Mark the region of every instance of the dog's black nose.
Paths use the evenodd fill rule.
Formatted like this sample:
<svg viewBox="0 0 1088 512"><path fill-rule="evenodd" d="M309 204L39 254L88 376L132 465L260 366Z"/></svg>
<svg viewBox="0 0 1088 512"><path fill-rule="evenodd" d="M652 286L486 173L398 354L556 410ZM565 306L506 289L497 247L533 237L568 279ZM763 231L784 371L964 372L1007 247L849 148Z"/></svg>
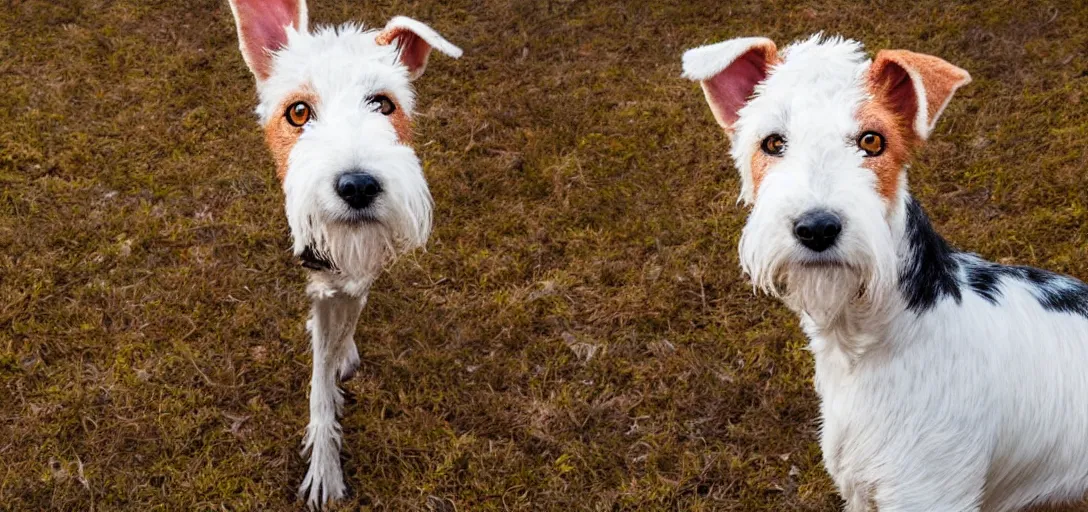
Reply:
<svg viewBox="0 0 1088 512"><path fill-rule="evenodd" d="M794 236L804 246L816 252L821 252L834 245L842 229L841 219L836 215L823 209L804 213L794 224Z"/></svg>
<svg viewBox="0 0 1088 512"><path fill-rule="evenodd" d="M353 209L363 209L372 204L382 191L381 186L377 179L367 173L361 172L350 172L342 175L337 179L336 190L337 194Z"/></svg>

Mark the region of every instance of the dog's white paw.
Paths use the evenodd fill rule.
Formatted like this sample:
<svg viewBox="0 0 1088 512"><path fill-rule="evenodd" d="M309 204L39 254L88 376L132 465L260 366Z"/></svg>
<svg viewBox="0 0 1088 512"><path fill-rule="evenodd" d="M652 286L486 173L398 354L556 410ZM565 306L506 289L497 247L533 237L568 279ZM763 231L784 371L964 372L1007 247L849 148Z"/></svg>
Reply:
<svg viewBox="0 0 1088 512"><path fill-rule="evenodd" d="M308 427L304 445L303 453L309 451L310 455L309 468L299 490L300 497L304 499L311 510L320 509L329 503L346 497L347 489L343 479L340 457L340 434L338 425L312 425Z"/></svg>
<svg viewBox="0 0 1088 512"><path fill-rule="evenodd" d="M353 340L349 340L346 347L347 352L338 370L339 379L343 382L352 378L362 362L361 361L357 346Z"/></svg>

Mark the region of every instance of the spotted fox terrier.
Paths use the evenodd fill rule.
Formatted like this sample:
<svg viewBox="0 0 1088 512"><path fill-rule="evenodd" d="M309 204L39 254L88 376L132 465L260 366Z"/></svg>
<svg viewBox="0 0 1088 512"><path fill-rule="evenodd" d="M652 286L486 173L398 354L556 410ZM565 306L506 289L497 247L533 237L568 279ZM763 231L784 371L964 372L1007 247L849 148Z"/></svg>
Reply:
<svg viewBox="0 0 1088 512"><path fill-rule="evenodd" d="M256 79L259 102L257 112L285 194L286 212L293 241L293 252L309 270L308 294L313 304L307 326L312 339L313 372L310 387L310 419L303 445L311 460L299 491L312 509L343 497L346 491L340 461L341 429L337 418L344 402L336 380L350 377L361 361L352 336L369 288L382 269L396 254L424 245L431 227L432 199L418 158L411 147L411 122L415 99L411 82L422 75L432 48L455 58L462 52L427 25L405 17L395 17L381 30L368 30L356 24L308 29L306 0L230 0L243 58Z"/></svg>
<svg viewBox="0 0 1088 512"><path fill-rule="evenodd" d="M751 207L739 244L740 263L755 287L779 298L798 315L815 359L815 386L820 402L822 424L820 439L825 464L851 512L1011 511L1034 505L1082 499L1088 487L1088 286L1075 279L1036 268L1000 265L952 248L936 231L907 187L908 160L925 142L955 91L970 81L969 73L936 57L903 50L882 50L871 60L856 41L816 36L779 51L769 38L740 38L689 50L683 56L684 76L700 83L714 117L730 138L731 155L741 178L740 200Z"/></svg>

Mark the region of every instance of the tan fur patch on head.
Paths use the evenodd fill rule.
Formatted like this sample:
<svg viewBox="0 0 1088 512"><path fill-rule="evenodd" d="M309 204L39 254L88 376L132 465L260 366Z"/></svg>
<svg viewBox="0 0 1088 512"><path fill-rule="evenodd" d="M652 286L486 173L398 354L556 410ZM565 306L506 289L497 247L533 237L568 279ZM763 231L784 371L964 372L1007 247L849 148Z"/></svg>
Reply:
<svg viewBox="0 0 1088 512"><path fill-rule="evenodd" d="M272 118L265 126L266 142L273 156L276 166L276 173L281 182L285 179L290 153L302 132L304 128L291 125L284 114L280 114ZM302 101L307 103L311 110L311 119L317 116L317 95L308 87L304 87L295 93L289 96L280 104L279 111L285 113L287 108L297 102Z"/></svg>
<svg viewBox="0 0 1088 512"><path fill-rule="evenodd" d="M912 127L913 120L892 108L886 99L887 92L882 85L870 83L869 88L872 99L864 103L859 107L856 115L859 127L858 136L870 131L875 132L883 136L885 143L885 150L877 156L865 157L863 165L876 175L878 192L890 203L896 199L905 165L909 162L913 152L922 142Z"/></svg>
<svg viewBox="0 0 1088 512"><path fill-rule="evenodd" d="M752 156L751 163L751 173L753 189L752 191L753 199L758 195L760 185L770 168L778 159L763 152L758 147Z"/></svg>
<svg viewBox="0 0 1088 512"><path fill-rule="evenodd" d="M401 104L396 97L389 93L384 93L394 104L396 108L392 114L388 117L396 133L399 142L406 145L410 144L412 140L412 125L411 120L408 114L401 106Z"/></svg>

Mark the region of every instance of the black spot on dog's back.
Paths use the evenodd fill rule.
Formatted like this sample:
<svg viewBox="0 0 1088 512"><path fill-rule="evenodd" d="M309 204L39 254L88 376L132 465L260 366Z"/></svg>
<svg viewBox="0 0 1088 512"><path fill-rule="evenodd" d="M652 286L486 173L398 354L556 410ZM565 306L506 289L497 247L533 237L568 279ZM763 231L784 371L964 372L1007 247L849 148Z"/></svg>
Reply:
<svg viewBox="0 0 1088 512"><path fill-rule="evenodd" d="M1026 284L1041 306L1048 311L1077 314L1088 318L1088 285L1073 278L1033 267L1021 266L1006 266L983 260L972 255L964 255L961 259L966 275L967 283L974 292L993 305L998 305L1004 295L1000 285L1008 279L1014 279Z"/></svg>

